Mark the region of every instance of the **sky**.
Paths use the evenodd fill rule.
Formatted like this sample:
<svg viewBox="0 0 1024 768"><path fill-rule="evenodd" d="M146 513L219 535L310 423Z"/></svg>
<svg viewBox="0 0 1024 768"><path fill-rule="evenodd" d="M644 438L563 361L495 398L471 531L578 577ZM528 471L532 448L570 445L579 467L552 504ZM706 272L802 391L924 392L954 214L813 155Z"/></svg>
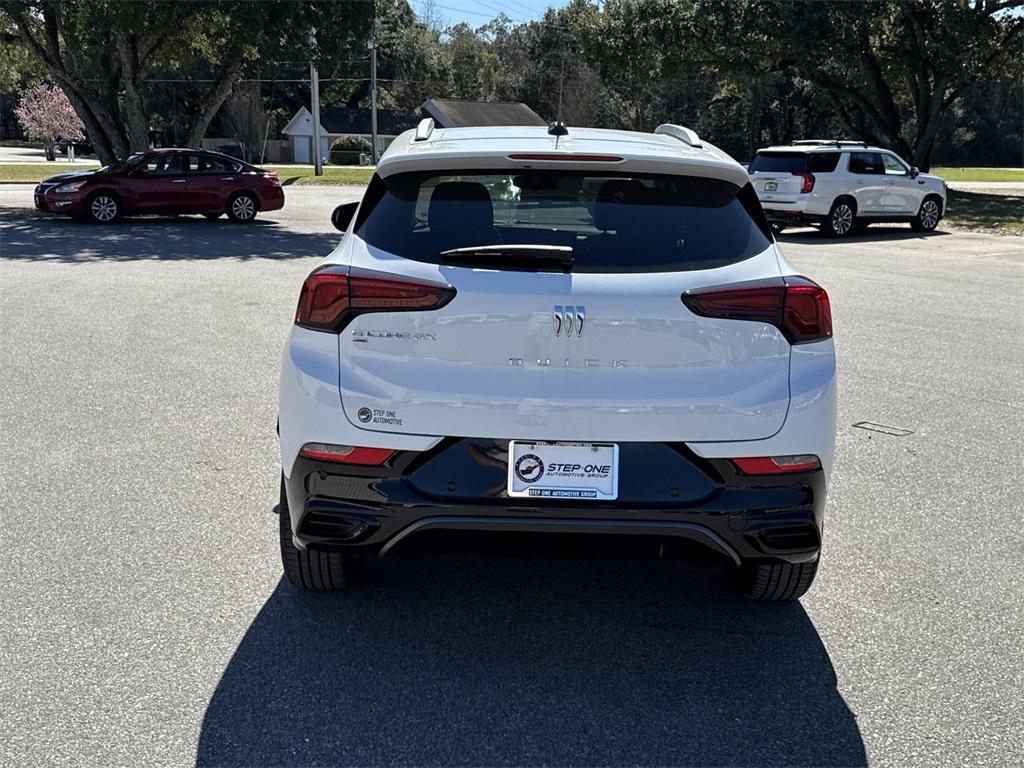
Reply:
<svg viewBox="0 0 1024 768"><path fill-rule="evenodd" d="M465 22L474 27L481 26L502 13L517 22L540 19L547 7L560 7L567 4L568 0L440 0L436 2L431 1L435 14L451 25ZM410 0L410 4L419 15L423 13L426 0Z"/></svg>

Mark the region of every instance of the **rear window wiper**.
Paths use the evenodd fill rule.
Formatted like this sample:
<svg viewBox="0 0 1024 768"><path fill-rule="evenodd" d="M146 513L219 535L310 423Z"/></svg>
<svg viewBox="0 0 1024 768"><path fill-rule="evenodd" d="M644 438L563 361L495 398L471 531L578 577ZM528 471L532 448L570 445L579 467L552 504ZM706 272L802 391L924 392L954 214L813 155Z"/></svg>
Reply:
<svg viewBox="0 0 1024 768"><path fill-rule="evenodd" d="M574 259L572 246L560 246L537 244L498 244L463 247L446 250L440 253L443 263L480 265L523 266L531 269L546 263L556 265L566 270L572 267Z"/></svg>

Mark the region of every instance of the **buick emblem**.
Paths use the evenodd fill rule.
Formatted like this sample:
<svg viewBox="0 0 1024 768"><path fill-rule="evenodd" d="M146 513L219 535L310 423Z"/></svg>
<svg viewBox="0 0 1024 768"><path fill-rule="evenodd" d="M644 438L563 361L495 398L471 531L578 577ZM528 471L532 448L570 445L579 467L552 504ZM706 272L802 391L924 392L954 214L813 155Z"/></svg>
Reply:
<svg viewBox="0 0 1024 768"><path fill-rule="evenodd" d="M581 305L574 306L570 305L555 305L553 309L553 324L555 335L560 336L564 333L567 338L572 336L574 331L576 336L581 336L583 332L586 313L585 307Z"/></svg>

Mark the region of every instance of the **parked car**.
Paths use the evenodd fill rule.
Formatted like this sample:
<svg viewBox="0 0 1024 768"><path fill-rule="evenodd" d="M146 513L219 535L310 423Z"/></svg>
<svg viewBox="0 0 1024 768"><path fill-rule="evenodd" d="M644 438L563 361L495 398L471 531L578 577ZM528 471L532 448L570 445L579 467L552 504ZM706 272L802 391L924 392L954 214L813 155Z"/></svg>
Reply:
<svg viewBox="0 0 1024 768"><path fill-rule="evenodd" d="M777 232L790 225L814 225L830 236L841 238L849 235L859 227L872 223L891 222L908 222L915 231L929 232L935 229L946 210L947 190L945 182L939 177L922 173L889 150L856 142L816 140L806 140L787 146L773 146L758 151L749 166L749 174L767 217Z"/></svg>
<svg viewBox="0 0 1024 768"><path fill-rule="evenodd" d="M233 221L246 222L253 220L258 212L280 209L284 203L284 192L277 174L215 152L186 149L157 149L134 155L124 161L92 171L84 171L59 174L46 179L35 188L34 199L37 210L71 215L102 223L112 222L123 215L148 214L202 214L213 220L226 213Z"/></svg>
<svg viewBox="0 0 1024 768"><path fill-rule="evenodd" d="M451 128L436 133L430 119L398 137L381 159L361 202L338 207L332 220L345 234L338 248L305 279L279 377L279 435L282 467L279 525L283 572L297 588L338 589L370 558L461 548L539 546L566 541L576 551L593 542L615 542L652 557L684 557L693 546L735 568L743 593L758 599L793 599L807 591L817 571L835 432L835 363L828 294L792 269L778 249L746 172L730 157L682 126L660 125L654 134L563 127Z"/></svg>
<svg viewBox="0 0 1024 768"><path fill-rule="evenodd" d="M63 137L58 138L55 147L56 151L61 155L68 156L69 148L73 147L76 156L91 155L95 153L95 149L88 137L85 136L81 139L71 139Z"/></svg>

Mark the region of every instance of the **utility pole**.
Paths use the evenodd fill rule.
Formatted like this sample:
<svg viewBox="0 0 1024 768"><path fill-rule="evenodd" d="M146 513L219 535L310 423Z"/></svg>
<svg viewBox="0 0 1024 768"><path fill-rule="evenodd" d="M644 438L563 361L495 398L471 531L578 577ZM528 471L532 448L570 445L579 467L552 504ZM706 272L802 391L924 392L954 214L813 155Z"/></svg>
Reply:
<svg viewBox="0 0 1024 768"><path fill-rule="evenodd" d="M315 63L315 59L311 58L310 65L311 105L311 113L313 124L313 148L315 176L323 176L323 165L321 152L320 113L320 101L318 71ZM315 52L315 32L311 32L311 43Z"/></svg>
<svg viewBox="0 0 1024 768"><path fill-rule="evenodd" d="M376 28L376 22L375 20L369 44L370 51L371 99L371 126L372 148L372 161L375 166L378 160L378 134L377 111L377 53L375 40Z"/></svg>

